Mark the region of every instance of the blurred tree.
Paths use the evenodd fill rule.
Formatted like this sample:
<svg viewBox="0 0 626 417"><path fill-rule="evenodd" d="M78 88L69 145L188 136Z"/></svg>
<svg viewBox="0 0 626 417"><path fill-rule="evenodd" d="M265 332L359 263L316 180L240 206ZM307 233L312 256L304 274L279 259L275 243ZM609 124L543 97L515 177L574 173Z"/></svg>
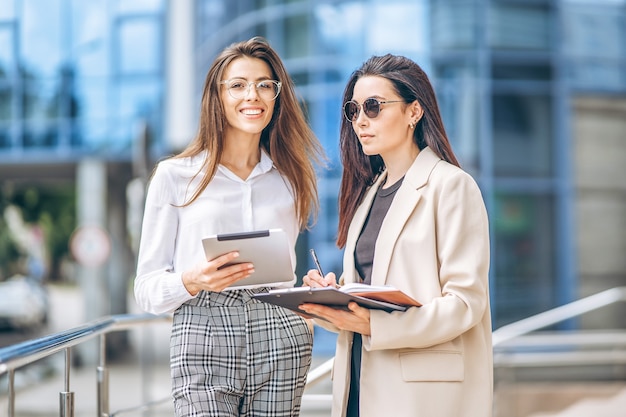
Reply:
<svg viewBox="0 0 626 417"><path fill-rule="evenodd" d="M0 282L19 272L19 265L23 255L20 251L19 247L10 232L4 216L5 209L8 205L7 201L2 192L0 195Z"/></svg>
<svg viewBox="0 0 626 417"><path fill-rule="evenodd" d="M20 209L24 223L30 226L32 230L41 230L43 234L43 243L45 248L46 256L43 274L43 278L51 281L59 281L63 279L61 272L61 264L69 255L69 239L76 225L75 189L70 185L59 185L57 186L27 186L20 188L16 188L8 198L8 202ZM27 264L27 268L33 266ZM24 271L28 273L34 271Z"/></svg>

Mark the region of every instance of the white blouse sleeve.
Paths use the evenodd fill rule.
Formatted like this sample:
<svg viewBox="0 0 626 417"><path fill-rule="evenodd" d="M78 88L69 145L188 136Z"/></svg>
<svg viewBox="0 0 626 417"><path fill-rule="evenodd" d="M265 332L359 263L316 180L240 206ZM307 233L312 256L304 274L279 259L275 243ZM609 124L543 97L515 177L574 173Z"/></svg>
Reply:
<svg viewBox="0 0 626 417"><path fill-rule="evenodd" d="M182 281L182 271L175 271L173 266L175 253L178 227L178 208L172 205L176 200L175 196L176 186L164 166L158 166L150 182L147 192L137 266L137 275L134 282L134 292L136 301L141 308L147 312L157 314L172 312L182 304L193 297L185 288Z"/></svg>

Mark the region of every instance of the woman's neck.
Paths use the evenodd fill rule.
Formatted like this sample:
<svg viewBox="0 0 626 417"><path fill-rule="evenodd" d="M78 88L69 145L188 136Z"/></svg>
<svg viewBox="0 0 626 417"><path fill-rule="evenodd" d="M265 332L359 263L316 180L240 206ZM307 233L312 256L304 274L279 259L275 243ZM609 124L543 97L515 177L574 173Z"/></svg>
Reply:
<svg viewBox="0 0 626 417"><path fill-rule="evenodd" d="M227 168L239 177L245 180L260 161L261 155L261 150L259 144L259 139L255 140L232 140L226 139L224 145L224 149L219 163Z"/></svg>
<svg viewBox="0 0 626 417"><path fill-rule="evenodd" d="M394 184L404 176L412 164L419 153L419 148L416 146L412 146L409 151L405 149L400 152L397 152L391 155L382 156L387 172L387 177L383 188L387 188Z"/></svg>

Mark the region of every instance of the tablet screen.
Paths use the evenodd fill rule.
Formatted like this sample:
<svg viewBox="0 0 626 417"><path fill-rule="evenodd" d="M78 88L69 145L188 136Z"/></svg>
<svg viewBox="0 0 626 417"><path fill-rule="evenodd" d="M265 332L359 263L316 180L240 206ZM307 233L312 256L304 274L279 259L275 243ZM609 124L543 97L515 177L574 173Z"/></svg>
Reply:
<svg viewBox="0 0 626 417"><path fill-rule="evenodd" d="M207 260L212 260L219 256L232 251L239 251L240 255L234 263L250 262L254 264L255 272L245 279L235 282L230 288L262 285L273 286L278 283L295 281L294 267L291 261L289 242L286 233L280 229L269 229L256 231L214 235L204 238L202 242Z"/></svg>

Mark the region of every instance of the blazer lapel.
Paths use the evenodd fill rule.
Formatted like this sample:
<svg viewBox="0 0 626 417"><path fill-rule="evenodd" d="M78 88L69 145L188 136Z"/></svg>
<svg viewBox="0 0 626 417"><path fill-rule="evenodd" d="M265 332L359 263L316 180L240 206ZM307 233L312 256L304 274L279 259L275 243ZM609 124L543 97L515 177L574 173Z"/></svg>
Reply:
<svg viewBox="0 0 626 417"><path fill-rule="evenodd" d="M402 183L395 196L381 227L376 244L372 274L372 285L385 285L387 275L393 251L399 236L409 218L418 204L422 194L421 190L427 183L429 177L436 164L442 160L428 147L420 152L406 174ZM367 206L361 225L364 221L376 191L370 191L371 197Z"/></svg>

